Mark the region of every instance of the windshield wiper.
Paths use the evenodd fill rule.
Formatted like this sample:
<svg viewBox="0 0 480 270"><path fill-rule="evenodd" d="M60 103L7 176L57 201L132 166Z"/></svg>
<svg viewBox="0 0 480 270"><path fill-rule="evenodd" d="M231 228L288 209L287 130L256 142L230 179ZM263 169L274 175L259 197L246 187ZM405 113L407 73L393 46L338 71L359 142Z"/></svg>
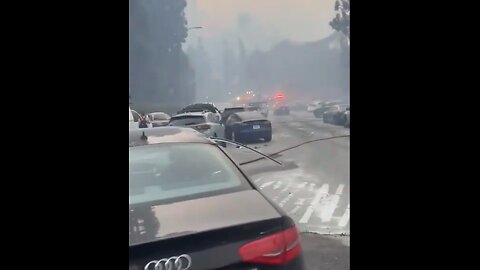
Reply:
<svg viewBox="0 0 480 270"><path fill-rule="evenodd" d="M215 142L219 142L228 143L241 147L245 148L254 152L262 156L259 160L266 158L276 163L281 166L283 166L283 164L279 161L275 159L270 156L263 153L255 149L240 143L226 139L222 138L214 137L209 138L215 141ZM245 162L241 163L238 165L244 165Z"/></svg>

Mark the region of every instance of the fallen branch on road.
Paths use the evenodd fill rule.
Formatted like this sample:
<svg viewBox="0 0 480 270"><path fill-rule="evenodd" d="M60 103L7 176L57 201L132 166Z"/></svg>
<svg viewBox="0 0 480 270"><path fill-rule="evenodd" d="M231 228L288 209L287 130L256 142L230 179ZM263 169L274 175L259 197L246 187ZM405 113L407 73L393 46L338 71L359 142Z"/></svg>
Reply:
<svg viewBox="0 0 480 270"><path fill-rule="evenodd" d="M271 154L267 154L268 156L273 158L278 155L286 151L294 149L304 145L307 144L314 142L328 140L340 138L350 137L349 133L348 135L342 135L316 139L307 141L300 144L289 147L276 152ZM239 165L244 165L259 161L265 159L264 157L262 157L248 161L244 161L246 162L239 163Z"/></svg>

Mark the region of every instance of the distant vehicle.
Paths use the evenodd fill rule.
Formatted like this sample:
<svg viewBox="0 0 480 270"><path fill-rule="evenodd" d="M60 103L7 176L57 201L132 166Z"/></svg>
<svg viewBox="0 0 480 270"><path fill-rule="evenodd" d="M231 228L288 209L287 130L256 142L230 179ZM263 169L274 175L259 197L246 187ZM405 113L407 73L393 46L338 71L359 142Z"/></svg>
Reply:
<svg viewBox="0 0 480 270"><path fill-rule="evenodd" d="M308 104L307 109L308 112L312 112L317 109L321 107L322 107L323 104L325 104L325 102L320 100L316 100L316 101L311 102L313 103Z"/></svg>
<svg viewBox="0 0 480 270"><path fill-rule="evenodd" d="M204 134L208 137L224 137L224 128L218 119L215 113L209 112L192 112L186 113L178 114L170 118L168 126L178 126L189 127L194 129Z"/></svg>
<svg viewBox="0 0 480 270"><path fill-rule="evenodd" d="M328 107L327 111L323 113L323 122L325 123L329 123L339 125L344 125L345 121L345 113L348 107L350 106L347 104L338 104L340 105L335 105Z"/></svg>
<svg viewBox="0 0 480 270"><path fill-rule="evenodd" d="M350 128L350 111L349 106L346 110L345 115L345 120L344 127L346 128Z"/></svg>
<svg viewBox="0 0 480 270"><path fill-rule="evenodd" d="M170 118L171 117L167 114L163 112L153 112L155 113L150 113L148 116L150 120L152 127L159 127L168 125Z"/></svg>
<svg viewBox="0 0 480 270"><path fill-rule="evenodd" d="M303 111L308 110L309 104L308 106L306 102L298 101L296 101L291 104L291 109L294 110Z"/></svg>
<svg viewBox="0 0 480 270"><path fill-rule="evenodd" d="M221 113L219 109L212 103L194 103L196 104L191 104L185 107L177 113L180 114L192 112L209 112L213 113L218 116L218 121L222 120L221 119Z"/></svg>
<svg viewBox="0 0 480 270"><path fill-rule="evenodd" d="M267 199L248 177L232 160L225 151L213 141L190 129L170 127L129 131L129 269L154 270L239 269L305 270L300 237L294 221L276 205Z"/></svg>
<svg viewBox="0 0 480 270"><path fill-rule="evenodd" d="M272 137L272 129L271 122L267 120L265 116L258 112L252 111L246 112L241 112L230 115L226 122L225 127L225 132L226 138L234 141L243 142L252 141L262 139L266 141L271 141Z"/></svg>
<svg viewBox="0 0 480 270"><path fill-rule="evenodd" d="M241 106L237 106L239 107L233 107L225 108L222 114L221 120L222 124L225 124L226 121L231 114L239 112L242 112L246 110L245 107Z"/></svg>
<svg viewBox="0 0 480 270"><path fill-rule="evenodd" d="M342 102L340 101L326 101L328 102L323 102L320 106L313 111L313 113L317 119L318 118L323 117L323 113L325 112L331 107L335 105L342 104Z"/></svg>
<svg viewBox="0 0 480 270"><path fill-rule="evenodd" d="M290 110L288 105L284 103L278 103L274 105L274 115L288 115L290 114Z"/></svg>
<svg viewBox="0 0 480 270"><path fill-rule="evenodd" d="M257 111L264 115L266 117L268 117L269 110L268 105L268 103L264 101L259 101L261 102L249 102L247 105L247 110L252 111Z"/></svg>

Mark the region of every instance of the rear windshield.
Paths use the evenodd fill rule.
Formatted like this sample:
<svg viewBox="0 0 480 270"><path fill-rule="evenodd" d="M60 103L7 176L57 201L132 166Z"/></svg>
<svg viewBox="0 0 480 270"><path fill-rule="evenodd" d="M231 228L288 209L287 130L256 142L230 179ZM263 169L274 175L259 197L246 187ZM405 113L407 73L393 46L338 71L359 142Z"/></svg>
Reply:
<svg viewBox="0 0 480 270"><path fill-rule="evenodd" d="M181 200L186 198L190 199L242 190L251 188L243 176L223 152L213 145L196 143L173 143L169 144L148 145L129 148L129 205L135 204L161 201L166 203Z"/></svg>
<svg viewBox="0 0 480 270"><path fill-rule="evenodd" d="M224 111L224 113L228 113L230 114L238 112L242 112L245 111L245 108L241 107L243 108L226 108Z"/></svg>
<svg viewBox="0 0 480 270"><path fill-rule="evenodd" d="M182 116L184 117L179 117L171 118L169 125L176 126L181 126L196 125L201 124L206 122L204 116Z"/></svg>
<svg viewBox="0 0 480 270"><path fill-rule="evenodd" d="M194 104L186 107L180 111L181 113L190 112L195 112L210 111L208 112L216 113L217 111L215 107L213 105L209 104Z"/></svg>

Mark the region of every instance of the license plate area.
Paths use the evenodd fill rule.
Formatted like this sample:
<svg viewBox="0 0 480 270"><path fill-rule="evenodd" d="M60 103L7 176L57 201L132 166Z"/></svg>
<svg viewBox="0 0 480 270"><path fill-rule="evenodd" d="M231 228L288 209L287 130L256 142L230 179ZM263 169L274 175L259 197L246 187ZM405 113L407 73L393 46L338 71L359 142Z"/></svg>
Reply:
<svg viewBox="0 0 480 270"><path fill-rule="evenodd" d="M260 125L253 125L253 129L260 129Z"/></svg>

